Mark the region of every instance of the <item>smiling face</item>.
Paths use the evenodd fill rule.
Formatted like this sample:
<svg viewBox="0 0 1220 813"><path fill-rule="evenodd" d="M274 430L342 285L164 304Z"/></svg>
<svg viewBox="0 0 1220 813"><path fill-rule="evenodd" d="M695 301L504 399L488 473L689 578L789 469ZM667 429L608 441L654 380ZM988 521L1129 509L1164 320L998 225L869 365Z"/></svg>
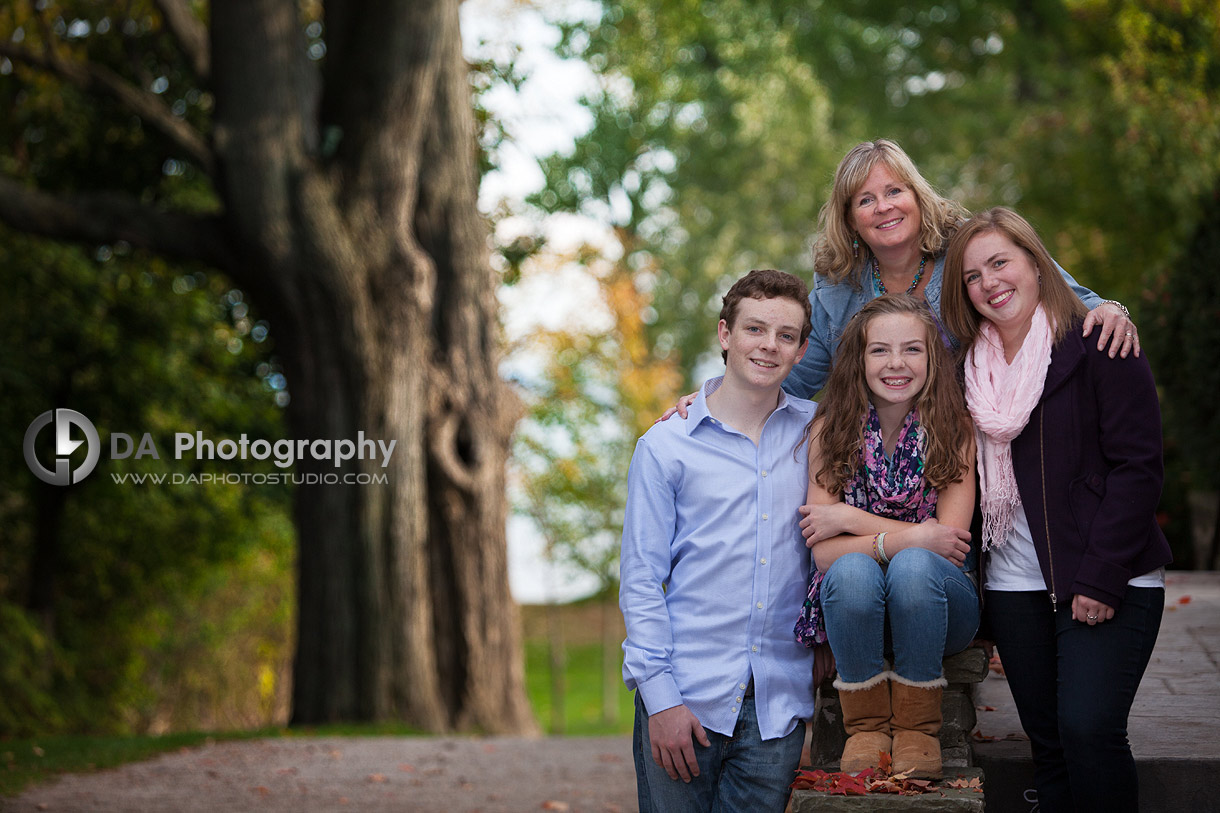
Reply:
<svg viewBox="0 0 1220 813"><path fill-rule="evenodd" d="M726 352L726 381L731 380L739 386L767 389L778 387L804 353L807 343L801 341L802 327L806 320L803 305L788 298L769 298L763 299L743 298L737 306L732 328L723 319L719 322L718 333L721 347Z"/></svg>
<svg viewBox="0 0 1220 813"><path fill-rule="evenodd" d="M968 297L977 312L996 326L1007 348L1014 339L1019 346L1032 321L1032 317L1040 301L1039 270L1030 254L1018 246L1003 232L993 230L980 233L970 239L963 252L962 277Z"/></svg>
<svg viewBox="0 0 1220 813"><path fill-rule="evenodd" d="M920 236L921 216L917 199L910 186L897 178L883 160L875 165L848 203L848 221L860 237L874 252L882 248L897 248L916 243Z"/></svg>
<svg viewBox="0 0 1220 813"><path fill-rule="evenodd" d="M880 411L889 405L908 411L928 380L928 353L926 325L910 312L876 315L867 326L864 353L865 378L874 406Z"/></svg>

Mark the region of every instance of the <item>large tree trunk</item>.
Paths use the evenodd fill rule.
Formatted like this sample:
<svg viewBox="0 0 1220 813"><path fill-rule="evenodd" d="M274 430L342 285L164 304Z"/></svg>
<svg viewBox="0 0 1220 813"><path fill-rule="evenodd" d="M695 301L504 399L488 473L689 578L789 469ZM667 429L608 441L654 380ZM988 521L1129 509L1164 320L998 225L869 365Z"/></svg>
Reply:
<svg viewBox="0 0 1220 813"><path fill-rule="evenodd" d="M460 50L456 1L378 4L379 9L337 7L328 64L322 123L343 133L333 162L317 167L302 151L308 132L267 139L267 106L291 123L293 96L231 95L250 107L221 109L225 89L267 72L284 87L300 75L290 58L273 65L258 47L241 54L215 49L218 114L233 135L229 151L221 154L222 174L236 200L231 228L249 266L270 265L268 296L291 390L290 423L297 438L395 438L398 443L389 468L368 460L347 471L389 476L386 485L304 485L297 488L296 519L300 543L298 652L295 664L293 722L398 719L429 730L469 729L518 732L534 728L525 696L517 614L508 590L504 532L506 516L504 469L517 406L498 376L494 282L486 254L486 229L476 209L475 133L465 66ZM237 32L254 24L289 26L288 13L269 0L214 4L213 37L231 48ZM307 459L297 465L302 474L325 475L335 470ZM269 190L264 176L252 190L248 179L274 172Z"/></svg>
<svg viewBox="0 0 1220 813"><path fill-rule="evenodd" d="M61 198L0 175L0 220L32 233L96 244L120 240L178 259L209 263L230 275L269 318L292 395L287 417L297 440L355 440L359 434L397 444L388 468L368 459L337 470L307 457L296 462L299 475L387 474L386 484L311 484L296 488L300 606L292 720L298 723L397 719L428 730L532 731L535 727L525 696L518 618L507 581L505 463L519 404L497 375L498 329L485 226L477 211L476 137L455 0L324 0L326 55L321 68L307 60L299 4L282 0L212 0L208 37L187 0L157 0L167 31L215 101L209 133L197 131L144 85L89 61L82 48L62 38L46 50L0 41L0 55L127 107L213 180L221 211L204 215L168 210L122 192Z"/></svg>

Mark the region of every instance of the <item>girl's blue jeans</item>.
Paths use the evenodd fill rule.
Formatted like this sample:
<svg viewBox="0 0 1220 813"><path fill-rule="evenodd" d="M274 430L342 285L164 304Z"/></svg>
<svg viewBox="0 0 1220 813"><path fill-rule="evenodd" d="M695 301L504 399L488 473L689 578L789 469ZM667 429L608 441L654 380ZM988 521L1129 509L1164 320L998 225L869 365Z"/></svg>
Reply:
<svg viewBox="0 0 1220 813"><path fill-rule="evenodd" d="M980 613L977 589L966 573L941 556L923 548L908 548L894 555L886 569L865 553L850 553L837 559L826 573L820 591L827 633L842 683L862 683L887 670L886 659L891 658L895 675L907 682L920 683L941 679L943 658L967 647L978 629Z"/></svg>

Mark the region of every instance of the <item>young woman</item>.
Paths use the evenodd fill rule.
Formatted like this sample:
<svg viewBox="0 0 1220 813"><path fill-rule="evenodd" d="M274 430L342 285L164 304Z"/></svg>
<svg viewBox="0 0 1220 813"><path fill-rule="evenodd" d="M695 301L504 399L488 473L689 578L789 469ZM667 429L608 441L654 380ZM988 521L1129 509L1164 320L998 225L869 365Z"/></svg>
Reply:
<svg viewBox="0 0 1220 813"><path fill-rule="evenodd" d="M1136 769L1126 735L1127 716L1157 637L1164 604L1164 567L1171 559L1169 546L1154 517L1163 484L1159 398L1145 357L1110 358L1079 336L1086 309L1055 270L1048 252L1031 225L1013 211L998 206L963 224L948 247L943 306L946 323L968 350L964 367L968 405L978 429L987 626L999 650L1022 724L1031 741L1040 811L1135 811L1139 805Z"/></svg>
<svg viewBox="0 0 1220 813"><path fill-rule="evenodd" d="M880 753L892 751L893 770L917 777L938 778L943 774L939 744L944 656L963 650L972 640L979 621L978 593L969 573L974 565L968 533L974 503L973 432L952 364L928 306L908 294L889 294L870 300L846 326L822 402L810 427L809 543L814 561L808 601L795 631L808 644L820 643L822 621L840 675L837 680L847 737L840 770L852 772L879 765Z"/></svg>

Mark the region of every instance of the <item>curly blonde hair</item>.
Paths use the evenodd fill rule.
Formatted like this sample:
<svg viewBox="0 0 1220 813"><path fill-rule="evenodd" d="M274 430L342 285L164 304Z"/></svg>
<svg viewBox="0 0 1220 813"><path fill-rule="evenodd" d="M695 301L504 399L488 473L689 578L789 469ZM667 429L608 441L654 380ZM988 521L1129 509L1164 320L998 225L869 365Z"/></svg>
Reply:
<svg viewBox="0 0 1220 813"><path fill-rule="evenodd" d="M914 401L926 439L923 474L928 484L938 489L959 481L969 468L968 456L973 429L952 359L941 338L934 316L923 302L906 293L892 293L873 299L850 320L841 338L838 351L813 423L811 443L816 439L820 446L820 469L814 473L815 461L812 444L810 451L810 476L832 495L840 496L862 463L861 454L864 442L864 427L870 400L870 393L865 377L865 353L869 326L875 318L885 315L913 315L922 324L928 355L927 380Z"/></svg>
<svg viewBox="0 0 1220 813"><path fill-rule="evenodd" d="M969 212L959 204L940 195L920 173L912 160L895 142L887 139L859 143L849 151L837 168L830 197L820 211L818 219L818 236L813 249L815 273L836 284L848 279L859 286L862 276L861 272L874 254L861 239L857 258L852 242L859 237L850 224L849 208L853 198L877 163L883 163L898 180L910 187L916 199L920 214L920 251L933 257L943 253L950 238L960 223L969 217Z"/></svg>

